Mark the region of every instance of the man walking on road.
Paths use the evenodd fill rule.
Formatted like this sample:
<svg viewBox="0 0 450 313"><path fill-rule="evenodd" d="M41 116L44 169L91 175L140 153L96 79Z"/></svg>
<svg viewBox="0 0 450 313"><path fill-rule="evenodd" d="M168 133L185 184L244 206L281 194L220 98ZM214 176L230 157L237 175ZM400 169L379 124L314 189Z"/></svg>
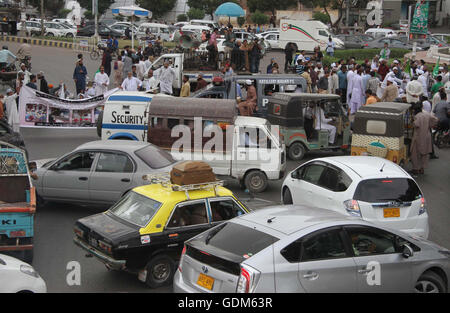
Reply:
<svg viewBox="0 0 450 313"><path fill-rule="evenodd" d="M173 69L174 68L169 67L169 62L165 60L164 64L165 65L156 71L159 72L157 76L160 82L160 92L165 94L172 95L173 93L173 89L172 89L174 78L175 80L175 73Z"/></svg>
<svg viewBox="0 0 450 313"><path fill-rule="evenodd" d="M107 92L109 84L110 84L110 80L105 70L104 66L100 66L100 72L96 73L94 80L95 84L95 95L97 96L105 94Z"/></svg>

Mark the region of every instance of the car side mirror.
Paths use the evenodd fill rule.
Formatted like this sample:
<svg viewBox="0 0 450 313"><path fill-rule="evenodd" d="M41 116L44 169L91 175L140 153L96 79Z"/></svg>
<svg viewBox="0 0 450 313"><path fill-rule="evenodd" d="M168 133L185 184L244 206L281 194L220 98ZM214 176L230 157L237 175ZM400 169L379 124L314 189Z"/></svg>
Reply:
<svg viewBox="0 0 450 313"><path fill-rule="evenodd" d="M291 177L294 179L300 179L300 175L299 175L298 171L294 171L293 173L292 171Z"/></svg>
<svg viewBox="0 0 450 313"><path fill-rule="evenodd" d="M413 250L408 244L404 244L403 247L403 249L402 254L404 258L408 258L413 256L414 254Z"/></svg>

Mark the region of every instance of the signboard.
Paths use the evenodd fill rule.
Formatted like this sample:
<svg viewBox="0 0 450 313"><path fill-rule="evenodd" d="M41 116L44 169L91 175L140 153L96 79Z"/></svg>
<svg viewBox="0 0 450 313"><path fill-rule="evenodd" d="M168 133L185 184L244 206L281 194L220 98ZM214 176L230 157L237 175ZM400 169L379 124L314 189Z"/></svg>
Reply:
<svg viewBox="0 0 450 313"><path fill-rule="evenodd" d="M86 48L89 47L89 41L87 40L80 40L79 43L80 47Z"/></svg>
<svg viewBox="0 0 450 313"><path fill-rule="evenodd" d="M107 98L112 94L118 89L109 90L106 94L90 98L73 100L69 99L61 99L55 96L49 95L25 86L20 90L19 104L20 126L25 127L54 128L80 128L95 127L98 117Z"/></svg>
<svg viewBox="0 0 450 313"><path fill-rule="evenodd" d="M422 34L426 35L428 31L428 17L429 7L429 3L430 2L421 0L416 5L410 27L410 33L421 34Z"/></svg>

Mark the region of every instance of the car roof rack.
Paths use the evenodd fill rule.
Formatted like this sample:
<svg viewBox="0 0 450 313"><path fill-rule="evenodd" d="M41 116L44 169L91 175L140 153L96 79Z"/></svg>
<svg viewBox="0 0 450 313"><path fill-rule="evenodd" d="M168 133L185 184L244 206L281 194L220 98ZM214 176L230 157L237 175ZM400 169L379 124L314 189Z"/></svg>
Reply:
<svg viewBox="0 0 450 313"><path fill-rule="evenodd" d="M171 183L170 174L168 173L156 173L154 174L148 174L143 176L143 179L150 182L150 184L160 184L166 188L170 188L174 191L184 191L188 200L190 200L189 191L200 190L204 190L213 189L217 197L217 187L225 185L223 180L217 180L213 182L207 182L195 184L183 185L179 185Z"/></svg>

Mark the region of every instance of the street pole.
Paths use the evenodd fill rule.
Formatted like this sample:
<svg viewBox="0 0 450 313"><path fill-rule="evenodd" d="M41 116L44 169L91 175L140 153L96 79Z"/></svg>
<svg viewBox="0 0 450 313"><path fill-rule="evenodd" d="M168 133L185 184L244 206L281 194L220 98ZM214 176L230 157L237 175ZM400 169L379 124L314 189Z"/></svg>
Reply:
<svg viewBox="0 0 450 313"><path fill-rule="evenodd" d="M97 40L98 38L98 0L92 0L92 13L94 14L95 26L95 31L94 36Z"/></svg>
<svg viewBox="0 0 450 313"><path fill-rule="evenodd" d="M44 28L44 0L41 0L40 2L41 24L41 36L44 36L44 31L45 33Z"/></svg>
<svg viewBox="0 0 450 313"><path fill-rule="evenodd" d="M350 0L346 0L346 25L348 28L349 24L349 14Z"/></svg>
<svg viewBox="0 0 450 313"><path fill-rule="evenodd" d="M411 19L412 8L411 4L408 8L408 22L407 37L407 41L409 44L410 39L410 35Z"/></svg>

